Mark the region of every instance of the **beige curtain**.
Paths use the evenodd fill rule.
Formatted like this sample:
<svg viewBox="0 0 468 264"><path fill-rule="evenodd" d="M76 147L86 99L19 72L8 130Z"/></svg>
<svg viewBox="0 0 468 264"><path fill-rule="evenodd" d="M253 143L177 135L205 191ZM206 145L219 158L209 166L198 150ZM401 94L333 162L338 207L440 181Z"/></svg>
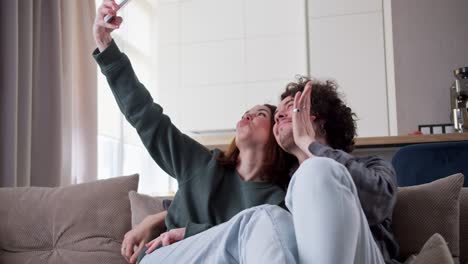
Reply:
<svg viewBox="0 0 468 264"><path fill-rule="evenodd" d="M97 92L96 67L90 54L94 48L92 37L92 25L95 14L95 0L0 0L0 7L0 140L0 187L11 186L56 186L82 182L95 179L97 174Z"/></svg>

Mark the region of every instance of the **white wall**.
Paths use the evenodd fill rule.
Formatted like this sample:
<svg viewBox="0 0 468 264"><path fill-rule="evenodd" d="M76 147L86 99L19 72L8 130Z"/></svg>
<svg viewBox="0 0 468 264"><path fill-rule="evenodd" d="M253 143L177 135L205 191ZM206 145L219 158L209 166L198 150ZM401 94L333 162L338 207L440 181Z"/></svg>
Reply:
<svg viewBox="0 0 468 264"><path fill-rule="evenodd" d="M385 60L384 31L382 4L382 0L357 0L353 1L341 0L309 0L310 70L312 76L321 78L325 77L335 79L345 94L348 104L358 116L358 136L384 136L389 135L389 115L387 103L387 90Z"/></svg>
<svg viewBox="0 0 468 264"><path fill-rule="evenodd" d="M184 130L232 129L243 112L253 105L266 102L277 103L278 97L287 82L294 80L294 75L307 73L318 78L332 78L337 81L348 103L358 116L358 136L382 136L408 133L417 129L417 124L448 122L448 89L453 79L450 71L467 61L468 52L463 52L463 44L468 43L466 27L468 17L463 12L468 2L462 0L438 1L432 0L432 5L422 1L382 0L293 0L159 0L158 18L159 22L159 100L178 126Z"/></svg>
<svg viewBox="0 0 468 264"><path fill-rule="evenodd" d="M395 65L396 98L398 113L398 130L401 135L417 130L419 124L451 123L450 118L450 112L449 89L454 80L453 69L468 65L468 0L414 0L410 1L402 0L392 0L392 11Z"/></svg>
<svg viewBox="0 0 468 264"><path fill-rule="evenodd" d="M202 0L168 1L160 0L158 16L159 20L159 68L158 72L159 86L159 101L181 129L190 130L233 129L241 116L248 108L261 103L277 103L280 93L288 82L297 74L306 74L306 45L304 0Z"/></svg>

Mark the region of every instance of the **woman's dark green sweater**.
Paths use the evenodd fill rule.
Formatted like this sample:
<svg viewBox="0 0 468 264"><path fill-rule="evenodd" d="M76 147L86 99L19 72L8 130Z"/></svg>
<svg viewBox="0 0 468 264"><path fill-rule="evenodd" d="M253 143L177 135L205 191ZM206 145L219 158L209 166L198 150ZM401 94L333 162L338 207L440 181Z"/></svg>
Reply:
<svg viewBox="0 0 468 264"><path fill-rule="evenodd" d="M272 204L284 207L285 191L273 184L261 182L247 182L242 180L236 170L222 166L218 163L217 158L220 154L219 150L211 151L191 138L179 131L171 122L168 116L164 114L161 106L155 103L149 93L136 77L128 57L120 51L113 40L111 45L101 53L96 49L93 53L94 57L107 79L118 105L128 121L137 131L144 145L156 163L166 172L177 180L179 188L169 209L166 220L167 229L186 227L186 237L191 236L228 220L244 209L263 204Z"/></svg>

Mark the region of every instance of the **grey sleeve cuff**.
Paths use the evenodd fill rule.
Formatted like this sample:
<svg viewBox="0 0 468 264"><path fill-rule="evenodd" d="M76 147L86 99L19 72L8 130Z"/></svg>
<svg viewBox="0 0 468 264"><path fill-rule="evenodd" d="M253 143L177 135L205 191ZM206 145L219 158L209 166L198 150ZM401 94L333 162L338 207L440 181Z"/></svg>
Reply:
<svg viewBox="0 0 468 264"><path fill-rule="evenodd" d="M316 156L324 156L324 153L329 147L320 143L316 141L313 141L309 146L309 148L308 148L311 153Z"/></svg>
<svg viewBox="0 0 468 264"><path fill-rule="evenodd" d="M109 66L118 61L124 56L116 44L114 40L112 40L109 46L102 52L100 52L97 48L93 51L92 55L98 64L102 69L104 69L108 66Z"/></svg>
<svg viewBox="0 0 468 264"><path fill-rule="evenodd" d="M341 150L337 150L330 147L326 145L319 143L321 142L314 141L314 142L310 144L308 149L312 154L316 156L325 157L333 159L342 164L346 166L347 162L355 157Z"/></svg>

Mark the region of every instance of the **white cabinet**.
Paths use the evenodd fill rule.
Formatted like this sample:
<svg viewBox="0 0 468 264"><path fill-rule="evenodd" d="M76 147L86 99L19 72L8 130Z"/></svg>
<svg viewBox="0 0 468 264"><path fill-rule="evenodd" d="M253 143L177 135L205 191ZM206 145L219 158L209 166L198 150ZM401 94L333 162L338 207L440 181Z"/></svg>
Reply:
<svg viewBox="0 0 468 264"><path fill-rule="evenodd" d="M276 105L279 101L280 95L287 83L294 80L295 74L307 74L306 39L306 13L304 12L305 0L245 0L246 38L245 36L246 54L246 81L245 85L247 108L253 107L254 105L267 103Z"/></svg>
<svg viewBox="0 0 468 264"><path fill-rule="evenodd" d="M305 14L304 10L305 4L304 0L245 0L245 15L246 31L245 33L247 38L256 38L264 36L281 36L285 37L289 34L304 34L306 29L305 24Z"/></svg>
<svg viewBox="0 0 468 264"><path fill-rule="evenodd" d="M310 69L312 76L323 78L331 78L336 80L345 96L347 103L357 115L358 136L383 136L388 135L388 120L386 78L383 21L381 11L369 13L319 18L310 18Z"/></svg>
<svg viewBox="0 0 468 264"><path fill-rule="evenodd" d="M183 43L204 42L221 40L240 39L244 37L244 19L243 1L235 0L192 0L188 1L181 1L181 11L180 16L181 26L181 40Z"/></svg>
<svg viewBox="0 0 468 264"><path fill-rule="evenodd" d="M263 104L267 103L268 104L277 105L280 99L280 95L284 90L287 84L292 81L290 77L289 79L269 81L262 81L247 83L246 85L247 95L247 108L250 108L258 104Z"/></svg>
<svg viewBox="0 0 468 264"><path fill-rule="evenodd" d="M371 0L346 1L341 0L298 0L160 0L158 20L159 25L158 88L161 102L177 125L184 131L197 131L223 129L232 129L244 111L256 104L270 103L276 104L285 86L298 74L310 74L314 77L323 78L330 77L336 79L345 94L348 103L358 115L359 136L383 136L389 134L385 59L384 30L381 1Z"/></svg>
<svg viewBox="0 0 468 264"><path fill-rule="evenodd" d="M234 129L237 122L246 110L256 104L270 103L275 104L279 101L280 93L288 82L293 80L296 74L305 74L307 69L306 46L306 16L304 10L305 4L304 0L199 0L165 1L159 0L158 26L160 35L158 51L158 87L160 98L156 98L163 106L179 128L185 131L197 131L225 129Z"/></svg>
<svg viewBox="0 0 468 264"><path fill-rule="evenodd" d="M156 33L157 35L158 43L161 47L161 45L180 44L180 31L181 25L180 20L180 7L179 3L167 2L169 3L162 2L160 1L156 12L158 30Z"/></svg>
<svg viewBox="0 0 468 264"><path fill-rule="evenodd" d="M355 0L351 1L347 0L308 0L309 12L309 17L315 18L324 17L328 17L348 15L373 12L382 10L382 0Z"/></svg>
<svg viewBox="0 0 468 264"><path fill-rule="evenodd" d="M245 81L245 71L244 40L240 39L234 40L213 41L205 42L201 42L186 44L182 44L181 63L181 78L183 87L192 87L196 86L201 88L205 85L241 83ZM216 98L211 96L208 100Z"/></svg>
<svg viewBox="0 0 468 264"><path fill-rule="evenodd" d="M294 34L286 36L280 36L246 39L246 46L247 76L247 81L252 82L278 80L292 80L296 74L306 74L306 66L307 62L306 53L306 43L304 34Z"/></svg>

